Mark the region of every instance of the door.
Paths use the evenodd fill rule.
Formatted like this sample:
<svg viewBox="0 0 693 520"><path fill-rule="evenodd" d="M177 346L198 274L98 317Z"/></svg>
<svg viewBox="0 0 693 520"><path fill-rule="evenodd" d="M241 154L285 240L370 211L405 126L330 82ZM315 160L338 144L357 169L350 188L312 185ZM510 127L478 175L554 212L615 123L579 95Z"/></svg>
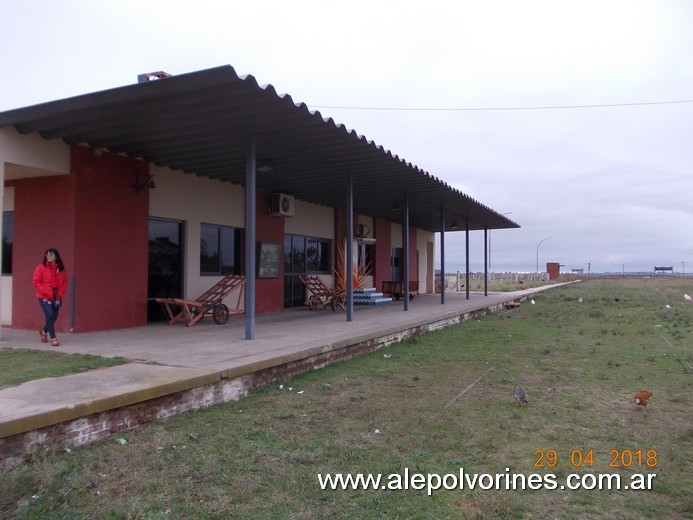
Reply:
<svg viewBox="0 0 693 520"><path fill-rule="evenodd" d="M167 298L182 297L182 259L183 227L181 221L149 218L149 253L148 298L162 297ZM148 321L160 321L168 319L162 305L156 302L148 301Z"/></svg>
<svg viewBox="0 0 693 520"><path fill-rule="evenodd" d="M302 236L289 235L285 235L284 242L284 307L287 308L303 306L305 299L305 289L298 277L306 273L306 238Z"/></svg>
<svg viewBox="0 0 693 520"><path fill-rule="evenodd" d="M403 265L403 248L392 248L391 261L391 281L403 281L403 273L402 269Z"/></svg>

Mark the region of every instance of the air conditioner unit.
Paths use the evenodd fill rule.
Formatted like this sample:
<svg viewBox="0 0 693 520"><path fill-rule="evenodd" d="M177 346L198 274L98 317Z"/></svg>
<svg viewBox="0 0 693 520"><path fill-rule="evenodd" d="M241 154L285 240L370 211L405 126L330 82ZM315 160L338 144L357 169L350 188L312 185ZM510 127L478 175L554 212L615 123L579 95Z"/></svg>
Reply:
<svg viewBox="0 0 693 520"><path fill-rule="evenodd" d="M294 216L295 206L295 200L292 196L281 193L274 193L272 196L272 202L270 212L272 216Z"/></svg>

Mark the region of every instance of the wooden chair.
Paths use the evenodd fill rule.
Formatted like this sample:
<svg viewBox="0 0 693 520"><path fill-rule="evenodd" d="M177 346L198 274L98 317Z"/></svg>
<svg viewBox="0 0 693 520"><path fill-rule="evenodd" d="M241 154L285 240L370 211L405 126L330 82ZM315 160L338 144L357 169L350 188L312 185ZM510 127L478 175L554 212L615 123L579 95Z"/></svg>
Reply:
<svg viewBox="0 0 693 520"><path fill-rule="evenodd" d="M188 300L180 298L151 298L163 305L170 319L169 324L173 324L179 321L185 322L189 328L202 319L206 315L210 313L216 324L223 324L227 322L230 314L244 314L244 310L240 310L240 303L244 293L245 277L240 275L228 275L195 300ZM222 302L230 293L239 288L235 309L231 309ZM174 315L171 305L179 306L180 310Z"/></svg>
<svg viewBox="0 0 693 520"><path fill-rule="evenodd" d="M302 275L298 278L306 288L311 293L305 303L311 311L319 305L326 309L330 308L335 312L337 307L345 310L345 305L344 300L336 289L329 289L319 277L315 275Z"/></svg>

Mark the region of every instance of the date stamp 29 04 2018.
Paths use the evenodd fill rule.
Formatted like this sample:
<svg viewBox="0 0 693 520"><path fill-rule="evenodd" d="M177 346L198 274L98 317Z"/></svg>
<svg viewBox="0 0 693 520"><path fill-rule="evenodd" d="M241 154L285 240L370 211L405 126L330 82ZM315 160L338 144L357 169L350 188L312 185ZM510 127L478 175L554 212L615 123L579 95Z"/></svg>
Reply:
<svg viewBox="0 0 693 520"><path fill-rule="evenodd" d="M638 450L625 449L621 450L615 449L610 450L608 456L600 460L595 455L592 449L586 450L574 449L569 453L561 454L555 449L536 449L534 453L534 461L533 466L537 468L546 467L546 468L565 467L579 468L584 467L636 468L656 468L658 462L656 449Z"/></svg>

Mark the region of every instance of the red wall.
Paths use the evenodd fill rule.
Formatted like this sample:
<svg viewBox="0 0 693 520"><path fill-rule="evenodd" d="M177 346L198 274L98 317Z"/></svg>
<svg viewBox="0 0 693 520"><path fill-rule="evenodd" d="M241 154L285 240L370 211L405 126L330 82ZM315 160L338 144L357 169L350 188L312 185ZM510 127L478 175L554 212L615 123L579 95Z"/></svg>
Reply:
<svg viewBox="0 0 693 520"><path fill-rule="evenodd" d="M373 235L376 240L375 248L374 271L374 286L379 292L382 288L382 282L390 280L392 276L391 261L391 251L392 247L391 234L391 222L381 218L374 218L374 228Z"/></svg>
<svg viewBox="0 0 693 520"><path fill-rule="evenodd" d="M417 243L417 233L416 228L409 226L409 277L410 281L418 281L418 266Z"/></svg>
<svg viewBox="0 0 693 520"><path fill-rule="evenodd" d="M258 189L256 203L256 242L271 242L280 244L283 252L284 238L284 217L273 217L269 215L269 208L271 204L271 194ZM282 261L280 278L256 279L256 303L255 308L257 314L276 312L284 309L284 274ZM246 247L251 245L246 243Z"/></svg>
<svg viewBox="0 0 693 520"><path fill-rule="evenodd" d="M147 176L148 164L108 153L98 157L85 147L72 147L71 174L62 176L22 179L7 184L15 186L13 265L13 326L38 330L43 323L43 315L36 301L32 283L33 271L47 248L54 247L59 250L68 274L68 289L56 328L57 332L67 332L73 320L76 332L146 325L148 234L148 191L135 195L132 185L136 175Z"/></svg>
<svg viewBox="0 0 693 520"><path fill-rule="evenodd" d="M73 230L74 214L74 178L71 174L62 176L24 179L6 183L15 187L14 220L12 318L12 326L37 330L44 324L42 312L37 302L32 282L34 269L43 259L43 254L47 248L56 248L60 253L69 277L68 291L64 299L64 305L55 330L63 332L68 329L71 319L72 294L70 288L74 258L73 250L74 242Z"/></svg>
<svg viewBox="0 0 693 520"><path fill-rule="evenodd" d="M132 187L137 177L142 181L148 176L149 169L147 163L112 154L94 155L89 148L73 147L71 169L76 180L74 236L75 243L73 276L76 282L77 331L109 329L145 325L147 321L148 246L149 191L145 189L137 195Z"/></svg>

